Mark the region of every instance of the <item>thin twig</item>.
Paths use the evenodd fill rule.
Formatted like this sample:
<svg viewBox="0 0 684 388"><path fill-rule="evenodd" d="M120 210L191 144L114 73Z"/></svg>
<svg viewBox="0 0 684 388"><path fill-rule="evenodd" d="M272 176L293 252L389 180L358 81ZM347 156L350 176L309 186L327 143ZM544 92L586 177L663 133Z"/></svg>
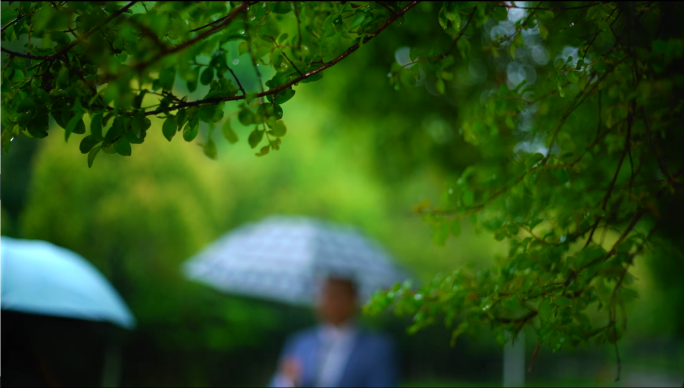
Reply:
<svg viewBox="0 0 684 388"><path fill-rule="evenodd" d="M582 59L584 59L589 50L593 44L595 40L600 33L600 28L597 28L597 29L591 41L591 42L588 43L587 47L584 51L584 53ZM620 8L620 11L616 17L610 25L611 29L613 24L617 21L621 14L622 10L622 8L618 7L616 7L608 16L604 21L606 21L610 19L610 18L617 9Z"/></svg>
<svg viewBox="0 0 684 388"><path fill-rule="evenodd" d="M602 218L602 216L598 216L592 228L589 236L583 248L585 248L589 245L592 240L594 234Z"/></svg>
<svg viewBox="0 0 684 388"><path fill-rule="evenodd" d="M0 29L0 32L4 32L5 30L5 29L14 24L21 19L27 15L18 15L15 19L11 21Z"/></svg>
<svg viewBox="0 0 684 388"><path fill-rule="evenodd" d="M548 150L547 154L545 157L545 162L549 158L552 148L555 143L557 136L570 114L583 103L586 98L598 87L603 80L616 69L618 65L622 63L627 57L623 57L614 64L612 68L607 71L594 83L589 91L585 93L586 90L589 86L594 75L590 78L585 87L575 98L569 109L565 113L554 131Z"/></svg>
<svg viewBox="0 0 684 388"><path fill-rule="evenodd" d="M624 141L626 142L624 150L622 153L616 170L610 184L609 185L605 196L603 201L602 210L606 210L607 203L610 198L612 191L620 171L623 162L628 150L629 146L629 138Z"/></svg>
<svg viewBox="0 0 684 388"><path fill-rule="evenodd" d="M240 90L242 91L243 95L247 96L246 95L246 93L243 87L238 78L234 72L229 66L228 68L229 72L230 72L236 81Z"/></svg>
<svg viewBox="0 0 684 388"><path fill-rule="evenodd" d="M669 173L662 159L659 154L654 142L651 128L649 120L647 111L645 105L642 105L642 112L644 117L644 121L645 125L649 138L650 145L657 160L660 169L667 179L670 184L674 189L675 185L672 177Z"/></svg>
<svg viewBox="0 0 684 388"><path fill-rule="evenodd" d="M297 68L293 61L289 59L285 53L286 52L282 52L282 55L286 58L299 74L300 76L303 75L301 71Z"/></svg>
<svg viewBox="0 0 684 388"><path fill-rule="evenodd" d="M446 51L441 54L426 58L419 59L402 65L400 69L394 72L395 74L399 71L404 68L410 67L417 63L428 61L440 60L446 58L454 49L456 47L459 40L464 34L466 29L469 25L474 14L478 7L474 7L470 14L468 19L461 31L454 40L451 47Z"/></svg>

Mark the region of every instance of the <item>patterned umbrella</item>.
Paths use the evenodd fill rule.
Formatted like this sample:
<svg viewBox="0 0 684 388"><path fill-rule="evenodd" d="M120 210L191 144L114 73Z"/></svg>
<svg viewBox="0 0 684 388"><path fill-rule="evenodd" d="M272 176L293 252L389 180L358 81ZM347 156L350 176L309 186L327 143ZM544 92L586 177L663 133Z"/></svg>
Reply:
<svg viewBox="0 0 684 388"><path fill-rule="evenodd" d="M188 278L202 282L225 292L258 297L299 305L310 305L314 299L317 282L329 275L354 279L359 286L360 296L363 303L376 289L388 287L395 283L406 279L406 275L392 263L392 259L382 248L353 229L339 226L311 218L275 216L258 223L248 224L228 233L185 264L183 269Z"/></svg>
<svg viewBox="0 0 684 388"><path fill-rule="evenodd" d="M135 325L135 319L126 305L116 291L94 266L76 253L44 241L34 240L20 240L3 236L0 240L2 257L1 266L1 305L2 309L28 313L98 321L108 321L131 330Z"/></svg>

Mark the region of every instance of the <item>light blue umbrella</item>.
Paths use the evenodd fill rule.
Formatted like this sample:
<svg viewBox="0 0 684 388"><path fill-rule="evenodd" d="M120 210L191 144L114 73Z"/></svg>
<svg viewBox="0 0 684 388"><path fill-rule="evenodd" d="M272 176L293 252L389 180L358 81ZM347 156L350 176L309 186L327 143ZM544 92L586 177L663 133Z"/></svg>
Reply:
<svg viewBox="0 0 684 388"><path fill-rule="evenodd" d="M128 329L135 327L135 318L116 291L94 266L76 253L44 241L32 240L20 240L3 236L0 240L1 256L1 308L20 312L97 321L108 321Z"/></svg>
<svg viewBox="0 0 684 388"><path fill-rule="evenodd" d="M406 280L406 274L395 265L391 257L377 244L354 229L335 225L324 221L302 217L273 216L261 222L245 225L227 234L185 263L183 270L187 278L207 284L225 292L263 298L298 305L310 305L315 297L318 282L328 276L353 278L358 284L362 303L377 289L391 287L394 283Z"/></svg>

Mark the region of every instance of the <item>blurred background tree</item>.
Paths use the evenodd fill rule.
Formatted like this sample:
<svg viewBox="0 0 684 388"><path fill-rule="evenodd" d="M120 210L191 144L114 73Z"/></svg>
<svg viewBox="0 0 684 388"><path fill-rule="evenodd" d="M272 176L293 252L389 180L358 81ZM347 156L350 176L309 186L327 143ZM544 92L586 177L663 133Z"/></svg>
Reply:
<svg viewBox="0 0 684 388"><path fill-rule="evenodd" d="M655 55L637 53L649 66L642 76L659 78L638 90L654 116L652 131L666 135L666 141L654 139L672 174L680 163L676 150L682 139L673 129L681 112L681 29L677 28L678 5L655 3L515 3L507 8L498 3L418 4L374 39L330 69L320 81L296 86L297 95L286 105L287 135L279 153L256 159L248 139L255 129L252 121L237 116L246 107L230 100L223 108L240 142L227 143L213 117L196 123L199 148L176 139L167 145L163 121L152 119L144 145L134 147L131 159L99 154L95 167L89 171L73 139L66 146L57 135L41 141L15 136L9 154L2 154L5 171L2 234L52 241L86 256L113 282L140 321L140 328L125 339L124 385L188 385L263 384L273 369L283 335L312 321L309 312L241 298L223 296L181 279L178 265L228 229L273 213L306 214L357 225L386 245L426 286L425 297L444 286L441 281L429 282L436 273L449 274L471 261L479 271L497 264L504 269L513 243L530 235L502 224L500 217L522 202L547 204L551 220L594 200L575 196L598 185L597 198L602 199L624 149L625 123L620 103L634 97L628 70L609 79L616 88L599 87L567 121L558 138L559 150L549 146L547 136L572 100L593 84L589 77L611 69L611 57L603 65L591 51L584 70L578 64L578 48L589 46L598 52L612 51L618 60L633 47L656 50ZM680 185L675 182L673 195L658 196L652 205L663 215L653 249L632 267L642 299L626 305L630 319L624 362L635 366L649 359L657 367L674 370L684 357L671 338L683 338L684 316L676 307L684 292L678 279L682 266ZM501 363L495 339L509 341L516 328L493 325L494 333L481 332L479 345L460 339L455 351L449 348L451 333L436 327L410 338L400 334L409 321L383 318L370 323L394 330L403 346L404 379L424 382L439 378L497 381ZM460 235L446 242L445 219L430 218L467 200L472 206L534 166L537 151L572 160L579 155L576 144L587 146L596 134L597 121L603 142L586 156L592 163L562 177L543 175L537 183L523 182L538 197L525 197L523 184L510 198L504 195L471 224L460 221ZM645 122L637 115L630 159L625 159L612 196L625 189L631 179L626 163L633 158L648 179L667 181L651 149ZM225 60L232 72L206 54L195 61L212 64L250 93L260 91L250 54L238 40L223 45ZM171 105L181 106L169 93L195 102L210 93L210 82L198 82L199 71L179 67L170 88L155 84ZM27 64L3 54L3 106L18 107L23 100L5 88L28 79ZM238 8L207 3L200 17L187 5L140 2L129 8L133 12L186 12L198 21ZM325 4L322 15L341 12L347 28L366 7L385 18L367 19L378 25L391 16L380 3ZM426 302L404 306L422 327L432 312L468 310L448 303L434 304ZM7 8L3 8L3 49L26 50L29 29L5 29ZM265 7L296 42L294 7L282 16L271 2ZM570 226L527 226L543 241L559 241ZM609 248L621 233L601 225L594 239ZM412 61L440 54L458 37L454 52L439 62L427 61L411 66ZM549 359L542 348L535 369L538 378L549 378ZM632 18L636 12L645 41L634 44ZM498 278L490 276L491 282L479 284L484 295L494 294ZM262 80L298 71L278 72L261 65ZM297 3L302 19L318 20L303 3ZM418 203L432 229L409 211ZM589 384L613 380L598 369ZM615 356L611 348L590 355L598 360ZM549 97L545 103L515 105L538 96ZM141 100L143 107L160 101L150 92ZM444 198L441 207L425 206L424 200ZM76 71L70 70L74 85L86 90ZM411 3L385 3L395 13ZM560 357L555 369L570 370L566 358ZM122 60L110 60L108 72L115 72ZM542 207L524 214L533 223ZM108 3L106 13L116 12L122 5ZM85 115L82 127L92 129L91 116ZM49 3L35 3L30 10L50 8ZM3 134L18 128L3 121ZM201 153L219 157L219 162L208 162ZM40 38L33 37L34 53L39 53ZM155 53L136 51L140 61ZM551 335L552 349L564 337ZM658 184L636 194L658 192ZM655 224L656 217L645 216L647 227ZM151 69L149 83L161 81ZM117 28L107 29L103 35L121 33ZM621 215L614 226L628 226ZM73 138L81 138L76 119ZM564 192L563 179L575 183ZM17 4L2 4L20 14ZM101 40L103 53L113 54ZM591 313L593 323L603 318ZM600 89L602 111L597 110ZM563 268L546 268L552 274ZM536 345L534 332L527 336ZM51 129L62 123L50 121Z"/></svg>

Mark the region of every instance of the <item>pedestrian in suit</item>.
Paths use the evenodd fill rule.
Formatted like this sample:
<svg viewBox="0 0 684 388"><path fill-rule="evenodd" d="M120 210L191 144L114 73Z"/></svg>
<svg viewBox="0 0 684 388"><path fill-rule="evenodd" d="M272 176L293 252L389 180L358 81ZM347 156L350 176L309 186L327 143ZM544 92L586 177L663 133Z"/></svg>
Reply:
<svg viewBox="0 0 684 388"><path fill-rule="evenodd" d="M272 387L391 387L397 384L395 353L392 341L385 335L366 332L359 328L354 321L357 310L357 291L355 283L348 279L330 277L323 285L317 304L317 312L321 322L319 326L304 330L289 337L283 349L278 370L270 383Z"/></svg>

